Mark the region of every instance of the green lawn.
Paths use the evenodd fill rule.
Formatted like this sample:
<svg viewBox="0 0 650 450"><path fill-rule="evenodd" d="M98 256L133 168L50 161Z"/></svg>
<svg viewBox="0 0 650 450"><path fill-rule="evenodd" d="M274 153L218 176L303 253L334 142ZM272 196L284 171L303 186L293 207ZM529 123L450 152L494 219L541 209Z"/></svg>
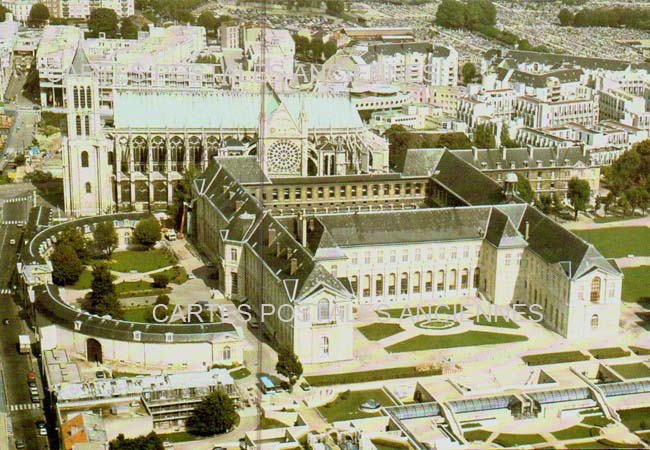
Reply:
<svg viewBox="0 0 650 450"><path fill-rule="evenodd" d="M75 284L71 286L72 289L83 290L90 289L92 280L92 270L84 270Z"/></svg>
<svg viewBox="0 0 650 450"><path fill-rule="evenodd" d="M440 368L434 368L426 370L419 370L414 366L401 367L381 369L368 371L354 371L346 373L306 376L305 378L310 385L315 386L324 386L342 384L347 384L394 379L420 377L438 375L442 373Z"/></svg>
<svg viewBox="0 0 650 450"><path fill-rule="evenodd" d="M123 309L123 319L126 321L146 323L153 323L152 312L152 308L148 306L144 307Z"/></svg>
<svg viewBox="0 0 650 450"><path fill-rule="evenodd" d="M523 356L522 358L528 365L532 365L555 364L560 363L582 361L590 359L590 357L579 351L567 351L565 352L561 352L531 355Z"/></svg>
<svg viewBox="0 0 650 450"><path fill-rule="evenodd" d="M140 280L138 281L127 281L119 283L115 285L115 291L117 295L129 292L139 291L152 289L152 284L147 281Z"/></svg>
<svg viewBox="0 0 650 450"><path fill-rule="evenodd" d="M464 432L465 439L469 442L484 442L491 436L493 432L481 429L476 429L478 430L473 430Z"/></svg>
<svg viewBox="0 0 650 450"><path fill-rule="evenodd" d="M594 218L594 222L597 223L607 223L619 221L623 221L641 218L643 216L619 216L613 215L615 216L605 216L603 217L599 216Z"/></svg>
<svg viewBox="0 0 650 450"><path fill-rule="evenodd" d="M596 358L599 359L604 359L625 357L630 355L630 352L619 347L608 347L606 348L601 348L587 350Z"/></svg>
<svg viewBox="0 0 650 450"><path fill-rule="evenodd" d="M399 442L392 441L387 439L380 438L372 439L372 442L378 450L408 450L411 448L408 444Z"/></svg>
<svg viewBox="0 0 650 450"><path fill-rule="evenodd" d="M470 318L474 321L474 324L484 326L513 329L518 329L521 327L513 321L502 316L493 316L479 315Z"/></svg>
<svg viewBox="0 0 650 450"><path fill-rule="evenodd" d="M113 369L112 374L113 378L128 377L145 376L149 374L143 373L129 372L125 372L114 370Z"/></svg>
<svg viewBox="0 0 650 450"><path fill-rule="evenodd" d="M561 441L565 440L569 440L587 438L591 437L590 431L589 427L578 425L576 425L562 430L556 431L551 433L554 437Z"/></svg>
<svg viewBox="0 0 650 450"><path fill-rule="evenodd" d="M451 304L447 305L439 304L427 304L416 307L409 307L385 309L376 311L377 315L384 318L387 318L386 313L392 318L397 319L405 319L414 320L417 318L425 319L429 317L435 317L435 315L452 314L460 312L462 307L464 311L468 309L460 304Z"/></svg>
<svg viewBox="0 0 650 450"><path fill-rule="evenodd" d="M259 424L258 429L259 430L273 429L278 428L283 428L288 426L284 423L275 419L264 417L262 417Z"/></svg>
<svg viewBox="0 0 650 450"><path fill-rule="evenodd" d="M624 276L622 290L622 300L629 302L639 302L644 297L650 297L650 266L640 266L636 267L626 268L622 269Z"/></svg>
<svg viewBox="0 0 650 450"><path fill-rule="evenodd" d="M380 413L367 413L359 410L360 404L370 399L376 400L383 406L394 406L393 402L383 390L379 389L355 391L348 391L339 395L335 400L319 408L318 409L325 419L331 422L368 417L374 417Z"/></svg>
<svg viewBox="0 0 650 450"><path fill-rule="evenodd" d="M389 323L375 323L366 326L360 327L359 330L367 339L374 341L380 340L382 339L404 331L404 330L399 324Z"/></svg>
<svg viewBox="0 0 650 450"><path fill-rule="evenodd" d="M134 251L130 250L114 252L111 257L111 261L104 261L109 263L112 270L120 272L128 272L135 269L139 272L148 272L168 266L173 265L175 262L167 252L156 249L142 251Z"/></svg>
<svg viewBox="0 0 650 450"><path fill-rule="evenodd" d="M168 442L177 443L202 439L205 439L202 437L193 435L187 432L174 432L176 433L159 434L159 436L163 442L168 441Z"/></svg>
<svg viewBox="0 0 650 450"><path fill-rule="evenodd" d="M601 440L597 441L591 441L566 445L567 449L571 449L590 450L605 449L609 450L619 448L638 448L638 446L619 443L617 443L605 440Z"/></svg>
<svg viewBox="0 0 650 450"><path fill-rule="evenodd" d="M601 428L606 426L612 422L612 420L608 419L602 415L593 415L584 417L581 423L585 425L595 426Z"/></svg>
<svg viewBox="0 0 650 450"><path fill-rule="evenodd" d="M639 347L635 346L630 346L629 348L636 354L641 356L650 355L650 348Z"/></svg>
<svg viewBox="0 0 650 450"><path fill-rule="evenodd" d="M642 407L644 408L626 409L617 411L623 424L632 431L646 430L650 430L650 407Z"/></svg>
<svg viewBox="0 0 650 450"><path fill-rule="evenodd" d="M633 363L629 364L613 365L610 367L622 376L627 379L633 379L650 377L650 369L645 365L641 363Z"/></svg>
<svg viewBox="0 0 650 450"><path fill-rule="evenodd" d="M512 334L495 333L474 330L456 334L435 336L427 335L420 335L397 343L390 346L386 347L386 351L393 353L448 348L472 346L520 342L528 340L527 336Z"/></svg>
<svg viewBox="0 0 650 450"><path fill-rule="evenodd" d="M241 367L239 368L234 370L230 372L231 377L236 380L242 379L250 375L252 373L245 367Z"/></svg>
<svg viewBox="0 0 650 450"><path fill-rule="evenodd" d="M545 439L541 435L537 434L521 434L501 433L495 438L493 442L504 447L518 447L518 446L535 444L545 442Z"/></svg>
<svg viewBox="0 0 650 450"><path fill-rule="evenodd" d="M650 256L650 228L643 226L638 226L634 227L616 227L588 230L573 230L576 234L596 246L602 254L606 257L618 258L633 254L637 256Z"/></svg>

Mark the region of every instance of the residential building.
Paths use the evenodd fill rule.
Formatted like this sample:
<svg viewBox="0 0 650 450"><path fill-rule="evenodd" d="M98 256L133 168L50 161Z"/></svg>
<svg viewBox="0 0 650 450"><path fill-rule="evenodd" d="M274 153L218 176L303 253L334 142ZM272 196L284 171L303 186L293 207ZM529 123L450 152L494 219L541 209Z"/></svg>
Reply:
<svg viewBox="0 0 650 450"><path fill-rule="evenodd" d="M18 30L19 26L18 22L14 21L12 13L7 13L4 21L0 23L0 99L4 98L4 95L13 71L14 55L14 49L16 45L18 36Z"/></svg>

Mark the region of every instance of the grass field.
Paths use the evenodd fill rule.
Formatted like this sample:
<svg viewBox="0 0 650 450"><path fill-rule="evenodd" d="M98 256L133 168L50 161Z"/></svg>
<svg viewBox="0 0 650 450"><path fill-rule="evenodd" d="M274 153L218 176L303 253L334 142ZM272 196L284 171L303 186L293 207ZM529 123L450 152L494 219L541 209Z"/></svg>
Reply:
<svg viewBox="0 0 650 450"><path fill-rule="evenodd" d="M601 428L606 426L613 421L601 415L592 415L584 417L581 423L585 425L595 426Z"/></svg>
<svg viewBox="0 0 650 450"><path fill-rule="evenodd" d="M151 307L145 306L147 307L130 308L124 309L123 314L123 319L126 321L136 322L147 323L153 322L152 311Z"/></svg>
<svg viewBox="0 0 650 450"><path fill-rule="evenodd" d="M84 270L75 284L70 287L78 290L90 289L92 280L92 270Z"/></svg>
<svg viewBox="0 0 650 450"><path fill-rule="evenodd" d="M621 418L621 422L632 431L646 430L650 430L650 407L643 407L645 408L640 408L620 410L617 411Z"/></svg>
<svg viewBox="0 0 650 450"><path fill-rule="evenodd" d="M177 443L196 440L203 439L202 437L191 434L187 432L178 432L174 433L160 434L158 435L163 442L168 441L168 442Z"/></svg>
<svg viewBox="0 0 650 450"><path fill-rule="evenodd" d="M465 332L456 334L435 336L427 335L420 335L386 347L386 351L393 353L448 348L498 344L527 341L527 336L512 334L495 333L480 331L467 331Z"/></svg>
<svg viewBox="0 0 650 450"><path fill-rule="evenodd" d="M566 448L571 449L590 450L605 449L609 450L613 449L632 448L630 449L639 448L635 445L630 445L619 443L612 442L605 440L599 440L597 441L590 441L566 445Z"/></svg>
<svg viewBox="0 0 650 450"><path fill-rule="evenodd" d="M622 269L624 276L622 290L622 300L628 302L639 302L644 297L650 297L650 283L647 282L650 278L650 266L641 266L637 267L626 268Z"/></svg>
<svg viewBox="0 0 650 450"><path fill-rule="evenodd" d="M590 359L588 355L586 355L579 351L569 351L565 352L561 352L531 355L523 356L522 358L528 365L532 365L555 364L560 363L582 361Z"/></svg>
<svg viewBox="0 0 650 450"><path fill-rule="evenodd" d="M473 430L464 432L465 439L469 442L484 442L492 435L491 431L480 429L476 429L478 430Z"/></svg>
<svg viewBox="0 0 650 450"><path fill-rule="evenodd" d="M519 325L513 321L502 316L491 316L479 315L471 318L474 322L474 324L484 326L513 329L520 329Z"/></svg>
<svg viewBox="0 0 650 450"><path fill-rule="evenodd" d="M414 366L401 367L381 369L369 371L360 371L346 373L306 376L305 378L310 385L315 386L322 386L342 384L346 384L394 379L419 377L437 375L442 374L441 369L436 368L425 370L419 370Z"/></svg>
<svg viewBox="0 0 650 450"><path fill-rule="evenodd" d="M135 269L139 272L148 272L166 267L174 264L174 261L168 253L161 250L153 249L145 251L134 251L130 250L114 252L111 257L111 261L102 261L109 263L111 270L122 272L128 272Z"/></svg>
<svg viewBox="0 0 650 450"><path fill-rule="evenodd" d="M187 274L184 268L180 266L175 266L171 268L158 272L154 274L162 274L166 275L171 283L177 284L181 284L185 283L188 279Z"/></svg>
<svg viewBox="0 0 650 450"><path fill-rule="evenodd" d="M587 438L591 437L590 428L585 426L577 425L571 427L550 433L559 440L569 440Z"/></svg>
<svg viewBox="0 0 650 450"><path fill-rule="evenodd" d="M629 356L630 352L619 347L610 347L606 348L602 348L592 349L588 350L595 358L600 359L617 358Z"/></svg>
<svg viewBox="0 0 650 450"><path fill-rule="evenodd" d="M639 347L635 346L631 346L629 347L635 354L644 356L645 355L650 355L650 348Z"/></svg>
<svg viewBox="0 0 650 450"><path fill-rule="evenodd" d="M275 419L265 417L261 417L259 425L257 429L262 430L280 428L286 427L288 425L284 423Z"/></svg>
<svg viewBox="0 0 650 450"><path fill-rule="evenodd" d="M234 370L230 372L230 376L231 375L233 379L238 380L246 377L250 375L252 373L245 367L241 367L239 368Z"/></svg>
<svg viewBox="0 0 650 450"><path fill-rule="evenodd" d="M611 368L613 369L626 379L633 379L650 377L650 369L645 365L641 363L634 363L630 364L612 365Z"/></svg>
<svg viewBox="0 0 650 450"><path fill-rule="evenodd" d="M367 339L374 341L380 340L401 332L405 330L398 324L388 323L375 323L366 326L360 327L359 330Z"/></svg>
<svg viewBox="0 0 650 450"><path fill-rule="evenodd" d="M613 222L630 220L635 219L642 217L643 216L621 216L616 215L612 216L607 216L601 217L599 216L594 218L594 222L597 223L609 223Z"/></svg>
<svg viewBox="0 0 650 450"><path fill-rule="evenodd" d="M530 445L545 442L545 439L541 435L537 434L522 434L500 433L493 441L494 443L500 445L504 447L518 447L524 445Z"/></svg>
<svg viewBox="0 0 650 450"><path fill-rule="evenodd" d="M368 413L359 410L360 404L370 399L374 399L383 406L391 406L395 404L382 389L374 389L373 390L353 391L347 391L341 394L333 401L323 406L318 408L319 412L330 422L376 416L380 413Z"/></svg>
<svg viewBox="0 0 650 450"><path fill-rule="evenodd" d="M650 228L642 226L634 227L616 227L588 230L573 230L576 234L596 246L601 253L606 257L617 258L633 254L637 256L650 256Z"/></svg>

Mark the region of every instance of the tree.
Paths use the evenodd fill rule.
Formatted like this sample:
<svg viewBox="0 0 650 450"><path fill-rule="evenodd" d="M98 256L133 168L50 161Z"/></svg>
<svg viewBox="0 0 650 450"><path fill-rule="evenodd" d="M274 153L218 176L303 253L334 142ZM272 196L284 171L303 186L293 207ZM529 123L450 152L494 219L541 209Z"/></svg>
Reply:
<svg viewBox="0 0 650 450"><path fill-rule="evenodd" d="M145 436L139 436L135 438L125 438L124 434L119 434L116 438L109 443L109 450L164 450L163 440L153 431Z"/></svg>
<svg viewBox="0 0 650 450"><path fill-rule="evenodd" d="M345 6L344 1L342 0L327 0L325 1L326 5L326 12L331 15L338 16L344 12Z"/></svg>
<svg viewBox="0 0 650 450"><path fill-rule="evenodd" d="M552 210L552 203L553 201L551 197L547 194L542 194L539 198L535 200L535 206L545 214L549 214Z"/></svg>
<svg viewBox="0 0 650 450"><path fill-rule="evenodd" d="M134 231L134 235L138 243L148 248L152 248L161 238L161 227L159 221L154 217L148 217L140 220L136 226Z"/></svg>
<svg viewBox="0 0 650 450"><path fill-rule="evenodd" d="M46 23L50 16L49 10L45 4L41 3L36 3L31 7L28 19L28 24L31 26L35 26L40 27Z"/></svg>
<svg viewBox="0 0 650 450"><path fill-rule="evenodd" d="M169 296L165 294L161 294L156 297L155 304L158 305L158 304L165 305L169 305L170 301L170 297Z"/></svg>
<svg viewBox="0 0 650 450"><path fill-rule="evenodd" d="M517 190L520 196L524 201L528 203L532 203L534 199L534 193L531 186L529 180L525 176L521 175L517 175L518 179L517 186Z"/></svg>
<svg viewBox="0 0 650 450"><path fill-rule="evenodd" d="M0 4L0 22L4 22L6 18L6 14L9 13L11 13L11 11L3 5Z"/></svg>
<svg viewBox="0 0 650 450"><path fill-rule="evenodd" d="M300 35L296 33L292 35L295 45L295 51L296 55L302 58L308 57L310 40L305 36Z"/></svg>
<svg viewBox="0 0 650 450"><path fill-rule="evenodd" d="M17 156L16 154L14 161L17 167L18 166L22 166L25 164L26 160L25 155L23 154L18 154Z"/></svg>
<svg viewBox="0 0 650 450"><path fill-rule="evenodd" d="M288 378L290 384L294 385L303 372L303 367L296 354L291 350L287 348L281 348L278 353L278 361L276 365L276 371L280 374Z"/></svg>
<svg viewBox="0 0 650 450"><path fill-rule="evenodd" d="M502 127L500 137L500 144L505 147L508 148L515 148L519 147L519 143L514 140L510 137L509 128L507 124L504 124Z"/></svg>
<svg viewBox="0 0 650 450"><path fill-rule="evenodd" d="M479 148L496 148L496 141L493 129L489 124L484 123L479 125L475 128L474 135L474 145Z"/></svg>
<svg viewBox="0 0 650 450"><path fill-rule="evenodd" d="M120 32L123 39L137 39L138 35L138 28L133 21L129 17L124 17L121 22Z"/></svg>
<svg viewBox="0 0 650 450"><path fill-rule="evenodd" d="M462 78L464 83L469 83L476 78L477 74L477 70L475 65L471 62L467 62L462 66L461 73Z"/></svg>
<svg viewBox="0 0 650 450"><path fill-rule="evenodd" d="M589 202L590 194L590 186L588 181L573 177L568 184L568 197L574 209L574 220L577 220L579 210L580 211L584 211Z"/></svg>
<svg viewBox="0 0 650 450"><path fill-rule="evenodd" d="M465 22L465 9L464 4L456 0L442 0L436 12L436 17L435 21L437 25L447 28L454 28L452 29L464 28Z"/></svg>
<svg viewBox="0 0 650 450"><path fill-rule="evenodd" d="M119 30L118 16L114 10L106 8L99 8L91 10L88 26L90 33L90 37L98 37L100 33L104 32L107 38L115 38Z"/></svg>
<svg viewBox="0 0 650 450"><path fill-rule="evenodd" d="M86 260L88 257L88 243L82 232L76 227L67 228L57 236L57 245L61 245L65 244L73 248L78 258L82 261Z"/></svg>
<svg viewBox="0 0 650 450"><path fill-rule="evenodd" d="M232 430L239 420L239 416L236 411L234 403L227 393L220 389L211 393L198 404L186 422L187 429L192 433L201 436L210 436L225 433Z"/></svg>
<svg viewBox="0 0 650 450"><path fill-rule="evenodd" d="M206 10L201 13L197 20L197 25L204 27L208 33L211 32L215 32L219 26L219 23L216 18L211 12Z"/></svg>
<svg viewBox="0 0 650 450"><path fill-rule="evenodd" d="M169 278L166 274L162 273L157 273L159 274L154 274L152 275L153 283L153 287L158 288L166 288L169 283Z"/></svg>
<svg viewBox="0 0 650 450"><path fill-rule="evenodd" d="M109 268L106 264L98 264L93 266L92 276L91 289L86 306L87 311L93 314L102 315L108 314L114 317L118 318L122 316L122 311L120 302L115 293L115 287L113 283L113 278Z"/></svg>
<svg viewBox="0 0 650 450"><path fill-rule="evenodd" d="M76 252L71 246L64 243L56 245L50 259L53 271L52 274L52 279L55 284L61 286L70 285L76 283L84 269L83 265Z"/></svg>
<svg viewBox="0 0 650 450"><path fill-rule="evenodd" d="M574 18L574 17L570 10L566 8L562 8L558 14L558 18L560 22L561 26L569 26L573 24Z"/></svg>
<svg viewBox="0 0 650 450"><path fill-rule="evenodd" d="M551 211L558 215L561 213L564 208L564 206L562 200L559 195L558 192L553 192L551 199Z"/></svg>
<svg viewBox="0 0 650 450"><path fill-rule="evenodd" d="M336 54L337 50L337 44L334 40L330 39L324 44L323 49L323 53L325 58L327 59Z"/></svg>
<svg viewBox="0 0 650 450"><path fill-rule="evenodd" d="M310 42L310 49L311 57L315 60L320 61L322 57L324 46L323 41L321 37L314 37Z"/></svg>
<svg viewBox="0 0 650 450"><path fill-rule="evenodd" d="M111 221L99 222L93 231L93 238L94 246L107 256L110 257L118 244L118 235L113 222Z"/></svg>

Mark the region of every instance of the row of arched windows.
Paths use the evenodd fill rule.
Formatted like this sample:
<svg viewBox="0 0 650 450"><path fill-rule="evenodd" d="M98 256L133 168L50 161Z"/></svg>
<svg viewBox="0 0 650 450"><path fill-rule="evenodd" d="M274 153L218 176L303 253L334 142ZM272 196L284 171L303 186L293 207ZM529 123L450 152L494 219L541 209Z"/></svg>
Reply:
<svg viewBox="0 0 650 450"><path fill-rule="evenodd" d="M73 89L73 100L75 108L91 108L92 106L91 87L79 87L75 86Z"/></svg>
<svg viewBox="0 0 650 450"><path fill-rule="evenodd" d="M90 135L90 120L89 116L76 115L75 119L76 123L76 132L77 136Z"/></svg>
<svg viewBox="0 0 650 450"><path fill-rule="evenodd" d="M427 271L423 273L416 270L411 277L406 271L400 274L392 273L388 274L386 282L383 274L374 275L374 295L379 296L401 294L399 295L416 294L423 292L429 293L434 291L434 271ZM453 291L458 289L465 290L470 288L470 268L464 268L459 271L453 268L447 272L442 269L437 271L435 275L435 288L436 292ZM354 274L350 279L351 286L354 293L363 297L370 297L373 283L373 277L365 274L362 278L361 292L359 292L359 278ZM480 269L476 266L471 286L478 289L480 278Z"/></svg>

